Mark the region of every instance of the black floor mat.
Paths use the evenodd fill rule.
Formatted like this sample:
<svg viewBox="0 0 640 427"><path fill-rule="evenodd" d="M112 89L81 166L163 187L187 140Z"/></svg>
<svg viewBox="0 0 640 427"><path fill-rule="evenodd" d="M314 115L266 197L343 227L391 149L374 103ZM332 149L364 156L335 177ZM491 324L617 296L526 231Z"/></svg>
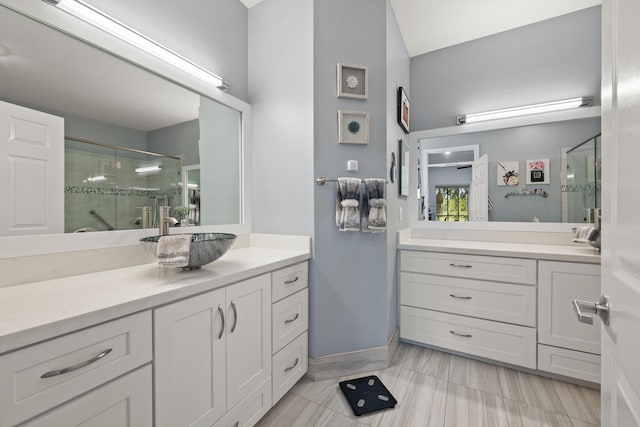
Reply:
<svg viewBox="0 0 640 427"><path fill-rule="evenodd" d="M356 416L359 416L376 411L395 407L397 401L376 375L339 382L339 386L346 398Z"/></svg>

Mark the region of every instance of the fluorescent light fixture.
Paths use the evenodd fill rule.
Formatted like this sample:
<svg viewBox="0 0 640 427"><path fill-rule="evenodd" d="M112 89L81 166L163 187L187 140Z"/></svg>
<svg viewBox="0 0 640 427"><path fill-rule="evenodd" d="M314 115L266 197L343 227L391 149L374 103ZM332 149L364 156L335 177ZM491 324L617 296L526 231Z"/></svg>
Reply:
<svg viewBox="0 0 640 427"><path fill-rule="evenodd" d="M97 176L93 177L88 177L87 180L92 182L97 181L102 181L108 179L104 176Z"/></svg>
<svg viewBox="0 0 640 427"><path fill-rule="evenodd" d="M469 114L457 117L457 124L475 123L476 122L500 119L536 114L559 111L578 108L584 106L589 106L592 102L592 97L580 97L563 100L543 103L511 108Z"/></svg>
<svg viewBox="0 0 640 427"><path fill-rule="evenodd" d="M97 9L80 0L43 0L100 29L153 56L219 89L226 90L229 85L222 78L214 74L154 41Z"/></svg>
<svg viewBox="0 0 640 427"><path fill-rule="evenodd" d="M157 165L153 165L155 166L140 167L135 169L136 174L137 173L156 172L161 170L161 167Z"/></svg>
<svg viewBox="0 0 640 427"><path fill-rule="evenodd" d="M198 188L199 186L198 184L190 183L189 184L188 182L187 187L192 188Z"/></svg>

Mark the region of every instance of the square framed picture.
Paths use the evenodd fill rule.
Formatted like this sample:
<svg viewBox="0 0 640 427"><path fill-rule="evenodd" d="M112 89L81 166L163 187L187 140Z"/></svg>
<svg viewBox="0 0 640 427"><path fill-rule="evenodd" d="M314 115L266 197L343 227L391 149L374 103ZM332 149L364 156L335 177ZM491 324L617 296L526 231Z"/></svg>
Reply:
<svg viewBox="0 0 640 427"><path fill-rule="evenodd" d="M497 186L518 186L520 182L519 161L497 161L497 171L496 175L497 179Z"/></svg>
<svg viewBox="0 0 640 427"><path fill-rule="evenodd" d="M339 143L360 144L369 144L369 112L343 110L338 110Z"/></svg>
<svg viewBox="0 0 640 427"><path fill-rule="evenodd" d="M337 65L337 96L345 98L368 99L368 67L359 65L339 63Z"/></svg>
<svg viewBox="0 0 640 427"><path fill-rule="evenodd" d="M399 87L397 97L397 119L398 123L405 133L409 133L410 125L409 127L410 113L410 102L408 97L403 87Z"/></svg>
<svg viewBox="0 0 640 427"><path fill-rule="evenodd" d="M550 184L549 173L549 159L538 159L536 160L526 160L526 184Z"/></svg>

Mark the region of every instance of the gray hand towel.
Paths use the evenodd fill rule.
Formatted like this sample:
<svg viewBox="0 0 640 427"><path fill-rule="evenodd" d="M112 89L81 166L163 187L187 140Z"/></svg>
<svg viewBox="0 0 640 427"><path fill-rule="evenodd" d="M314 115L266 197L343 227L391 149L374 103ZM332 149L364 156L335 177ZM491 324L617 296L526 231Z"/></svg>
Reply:
<svg viewBox="0 0 640 427"><path fill-rule="evenodd" d="M364 179L363 192L362 213L363 211L362 232L368 232L377 233L386 231L387 222L386 209L387 202L385 196L386 181L383 179Z"/></svg>
<svg viewBox="0 0 640 427"><path fill-rule="evenodd" d="M190 256L190 247L192 238L192 234L180 234L176 235L171 235L161 236L158 242L156 255L158 264L161 266L170 267L185 267L188 265Z"/></svg>
<svg viewBox="0 0 640 427"><path fill-rule="evenodd" d="M336 219L336 223L340 231L360 231L360 213L359 204L361 192L361 188L362 180L358 178L337 178Z"/></svg>

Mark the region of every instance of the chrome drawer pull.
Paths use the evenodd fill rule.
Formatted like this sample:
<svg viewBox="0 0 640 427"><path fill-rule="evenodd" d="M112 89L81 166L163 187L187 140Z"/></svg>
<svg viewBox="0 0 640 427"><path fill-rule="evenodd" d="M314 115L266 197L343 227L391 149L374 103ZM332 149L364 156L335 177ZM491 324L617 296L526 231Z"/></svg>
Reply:
<svg viewBox="0 0 640 427"><path fill-rule="evenodd" d="M299 358L296 358L296 359L293 365L285 368L284 371L285 372L287 372L295 368L299 362Z"/></svg>
<svg viewBox="0 0 640 427"><path fill-rule="evenodd" d="M471 334L467 334L461 333L451 330L449 332L454 335L466 338L471 338L472 336Z"/></svg>
<svg viewBox="0 0 640 427"><path fill-rule="evenodd" d="M450 294L450 297L457 299L466 300L470 300L473 298L470 296L459 296L454 294Z"/></svg>
<svg viewBox="0 0 640 427"><path fill-rule="evenodd" d="M453 267L462 268L472 268L472 265L458 264L452 263L448 264Z"/></svg>
<svg viewBox="0 0 640 427"><path fill-rule="evenodd" d="M108 355L113 349L110 348L103 351L97 355L92 358L88 360L66 368L55 370L50 371L42 374L40 378L48 378L57 376L78 370L79 369L87 366L94 363Z"/></svg>
<svg viewBox="0 0 640 427"><path fill-rule="evenodd" d="M220 331L218 337L218 339L221 339L223 335L225 328L225 322L224 311L221 305L218 306L218 311L220 314L222 321L222 323Z"/></svg>
<svg viewBox="0 0 640 427"><path fill-rule="evenodd" d="M289 319L287 319L283 322L286 324L292 323L293 322L299 318L299 313L296 313L294 317Z"/></svg>
<svg viewBox="0 0 640 427"><path fill-rule="evenodd" d="M236 306L234 301L231 301L231 305L234 315L234 322L232 327L231 328L230 332L232 333L235 331L237 324L238 320L238 316Z"/></svg>
<svg viewBox="0 0 640 427"><path fill-rule="evenodd" d="M286 285L294 283L298 281L299 280L299 276L297 276L293 279L292 279L284 281L285 286Z"/></svg>

